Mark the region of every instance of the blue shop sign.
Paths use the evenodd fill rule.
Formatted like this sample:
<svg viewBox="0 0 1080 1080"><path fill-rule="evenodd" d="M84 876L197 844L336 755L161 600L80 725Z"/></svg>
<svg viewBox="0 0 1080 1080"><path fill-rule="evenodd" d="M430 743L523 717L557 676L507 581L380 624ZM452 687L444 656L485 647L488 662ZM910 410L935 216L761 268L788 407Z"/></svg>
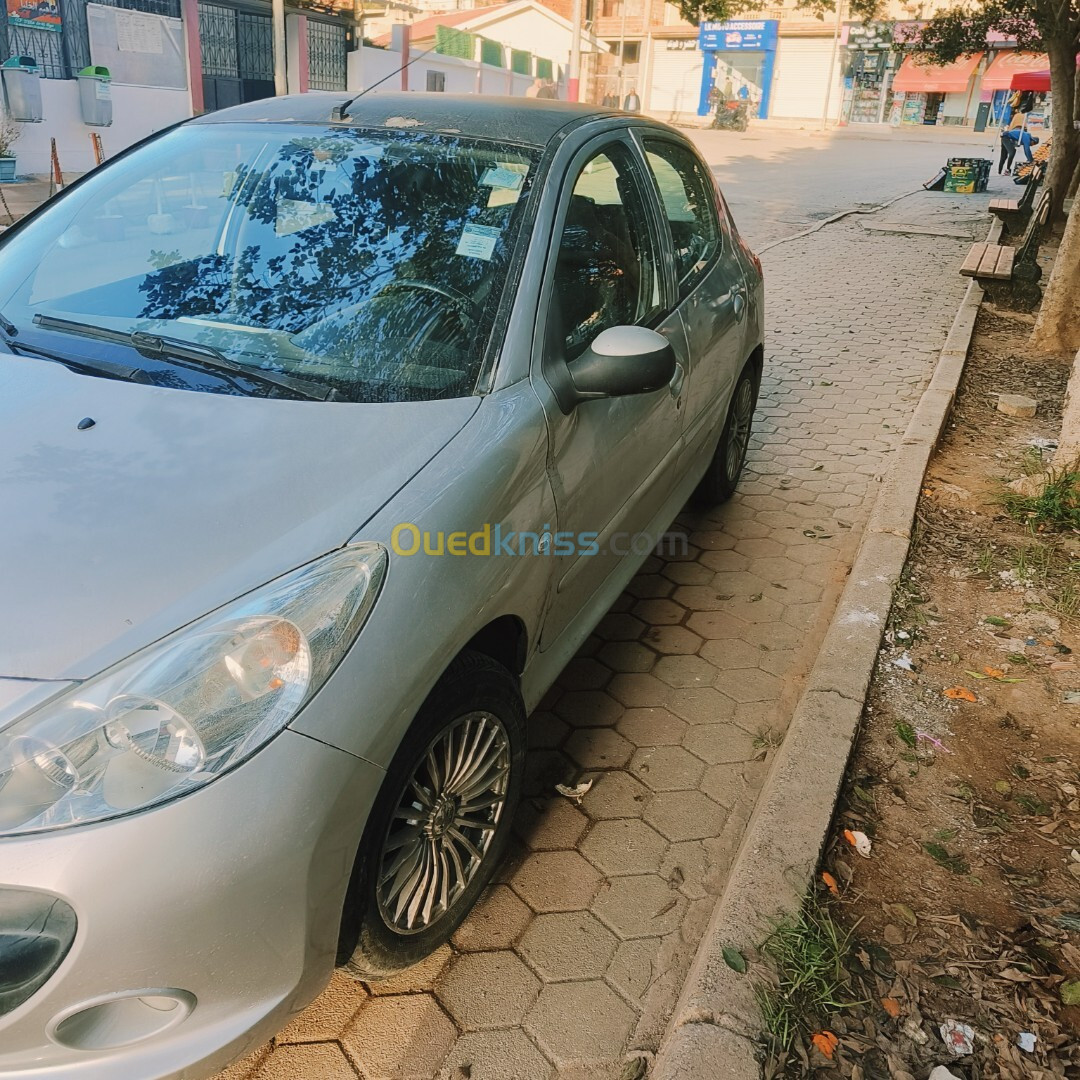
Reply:
<svg viewBox="0 0 1080 1080"><path fill-rule="evenodd" d="M772 51L777 48L778 20L729 20L720 22L701 22L699 29L699 45L702 50Z"/></svg>

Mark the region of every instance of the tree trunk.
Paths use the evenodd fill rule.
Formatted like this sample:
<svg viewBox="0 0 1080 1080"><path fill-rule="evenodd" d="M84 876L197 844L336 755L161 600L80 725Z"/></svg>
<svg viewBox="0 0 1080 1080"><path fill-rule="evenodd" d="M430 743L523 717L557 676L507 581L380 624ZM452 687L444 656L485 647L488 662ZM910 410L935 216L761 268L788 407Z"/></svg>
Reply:
<svg viewBox="0 0 1080 1080"><path fill-rule="evenodd" d="M1065 231L1046 290L1030 342L1032 350L1039 353L1070 354L1080 349L1080 234L1080 214L1075 207L1069 216Z"/></svg>
<svg viewBox="0 0 1080 1080"><path fill-rule="evenodd" d="M1052 133L1053 141L1051 157L1046 182L1053 194L1052 215L1058 217L1080 158L1080 133L1074 129L1073 120L1076 115L1076 41L1071 33L1067 32L1045 42L1050 62L1051 84L1054 100Z"/></svg>

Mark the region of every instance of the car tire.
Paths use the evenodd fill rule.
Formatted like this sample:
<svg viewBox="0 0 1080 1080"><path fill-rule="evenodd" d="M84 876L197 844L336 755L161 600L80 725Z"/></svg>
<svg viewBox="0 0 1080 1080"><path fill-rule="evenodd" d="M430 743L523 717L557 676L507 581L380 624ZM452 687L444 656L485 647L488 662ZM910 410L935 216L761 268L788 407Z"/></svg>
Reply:
<svg viewBox="0 0 1080 1080"><path fill-rule="evenodd" d="M751 432L753 415L757 405L758 381L756 370L752 364L747 364L740 375L732 394L719 440L706 472L694 493L695 500L712 506L730 500L735 491L743 469Z"/></svg>
<svg viewBox="0 0 1080 1080"><path fill-rule="evenodd" d="M343 924L344 967L363 981L387 977L418 962L449 940L489 881L504 855L521 791L526 749L526 714L516 679L505 667L485 655L466 651L456 659L429 695L393 759L369 817L357 856Z"/></svg>

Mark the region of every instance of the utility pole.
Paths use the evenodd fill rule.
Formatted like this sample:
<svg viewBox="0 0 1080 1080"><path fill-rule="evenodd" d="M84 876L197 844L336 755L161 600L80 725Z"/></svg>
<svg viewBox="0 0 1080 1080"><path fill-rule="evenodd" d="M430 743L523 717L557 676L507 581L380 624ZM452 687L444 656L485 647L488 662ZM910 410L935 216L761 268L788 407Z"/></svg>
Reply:
<svg viewBox="0 0 1080 1080"><path fill-rule="evenodd" d="M573 101L579 101L580 68L581 62L581 43L583 12L583 0L573 0L572 11L572 37L568 76L568 100Z"/></svg>
<svg viewBox="0 0 1080 1080"><path fill-rule="evenodd" d="M828 125L829 111L831 95L838 54L841 28L843 5L844 0L835 0L836 6L836 15L832 50L831 55L825 101L822 114L821 129L825 130Z"/></svg>
<svg viewBox="0 0 1080 1080"><path fill-rule="evenodd" d="M284 0L272 0L273 50L275 95L282 96L288 94L286 43L285 12Z"/></svg>
<svg viewBox="0 0 1080 1080"><path fill-rule="evenodd" d="M626 8L627 0L621 0L620 4L621 12L621 19L619 43L619 54L618 87L617 94L618 98L617 107L623 108L625 83L624 77L625 71L626 18Z"/></svg>
<svg viewBox="0 0 1080 1080"><path fill-rule="evenodd" d="M353 13L356 36L356 51L357 65L356 69L359 89L363 89L364 85L363 57L365 24L365 0L353 0Z"/></svg>

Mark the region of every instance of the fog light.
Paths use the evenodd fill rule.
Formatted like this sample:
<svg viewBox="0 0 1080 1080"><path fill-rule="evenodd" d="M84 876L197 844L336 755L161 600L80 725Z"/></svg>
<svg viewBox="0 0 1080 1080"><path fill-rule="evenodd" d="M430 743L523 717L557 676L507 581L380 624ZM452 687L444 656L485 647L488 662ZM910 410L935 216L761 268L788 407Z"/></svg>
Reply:
<svg viewBox="0 0 1080 1080"><path fill-rule="evenodd" d="M75 936L77 921L73 909L61 899L37 892L0 888L0 1017L12 1011L36 993L58 968L70 949Z"/></svg>
<svg viewBox="0 0 1080 1080"><path fill-rule="evenodd" d="M46 1030L55 1042L72 1049L90 1051L104 1051L130 1045L160 1034L184 1021L196 1006L195 996L178 988L142 990L110 995L84 1003L56 1018Z"/></svg>

